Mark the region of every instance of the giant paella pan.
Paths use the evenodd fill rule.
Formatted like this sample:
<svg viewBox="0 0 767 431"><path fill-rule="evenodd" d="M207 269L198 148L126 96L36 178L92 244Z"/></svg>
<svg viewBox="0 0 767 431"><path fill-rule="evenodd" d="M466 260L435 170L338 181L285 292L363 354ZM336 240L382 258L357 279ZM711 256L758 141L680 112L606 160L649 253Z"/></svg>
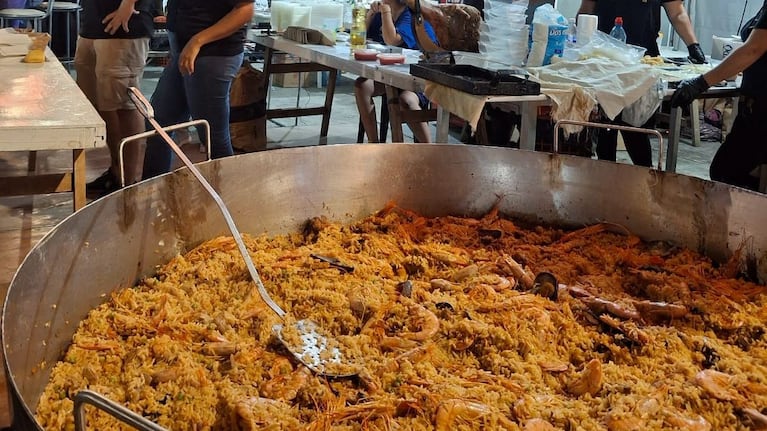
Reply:
<svg viewBox="0 0 767 431"><path fill-rule="evenodd" d="M226 226L214 203L185 169L136 185L95 202L63 221L29 253L11 283L3 312L3 351L14 403L14 424L42 429L72 428L72 398L83 389L96 392L156 424L173 429L385 429L680 429L759 428L767 400L763 284L767 270L767 199L762 195L677 174L574 157L487 147L394 144L311 147L263 152L204 163L199 166L227 203L273 296L299 318L310 316L339 337L359 368L354 376L336 379L312 375L271 342L268 319L227 234ZM102 411L88 410L87 424L95 429L121 426Z"/></svg>

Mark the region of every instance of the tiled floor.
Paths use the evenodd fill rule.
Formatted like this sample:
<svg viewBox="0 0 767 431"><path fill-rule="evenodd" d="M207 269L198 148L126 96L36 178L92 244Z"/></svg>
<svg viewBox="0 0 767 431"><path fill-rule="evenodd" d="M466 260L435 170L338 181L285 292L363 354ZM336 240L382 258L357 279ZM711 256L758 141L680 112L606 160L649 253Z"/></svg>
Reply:
<svg viewBox="0 0 767 431"><path fill-rule="evenodd" d="M71 213L71 195L66 194L0 198L0 293L3 298L14 273L28 251L50 230L60 221ZM358 117L352 93L352 80L342 77L338 84L331 121L329 144L356 142ZM319 117L306 117L296 120L286 119L268 123L269 149L292 146L316 145L318 140ZM708 165L719 144L715 142L704 142L698 148L682 143L679 154L678 173L707 178ZM270 99L270 107L313 106L321 104L324 97L323 90L315 88L298 90L294 88L275 88ZM27 154L0 152L0 175L21 175L26 171ZM69 152L43 152L38 154L38 171L52 171L65 166L69 161ZM87 152L88 179L96 178L108 165L108 153L104 148ZM141 89L147 95L151 95L159 74L159 68L148 68ZM8 411L5 407L4 391L0 390L0 427L9 425ZM458 143L458 132L452 132L450 143ZM0 389L5 386L4 374L0 372ZM188 147L190 154L199 154L195 146ZM624 161L628 160L624 151L618 157ZM406 127L406 140L413 140L408 131Z"/></svg>

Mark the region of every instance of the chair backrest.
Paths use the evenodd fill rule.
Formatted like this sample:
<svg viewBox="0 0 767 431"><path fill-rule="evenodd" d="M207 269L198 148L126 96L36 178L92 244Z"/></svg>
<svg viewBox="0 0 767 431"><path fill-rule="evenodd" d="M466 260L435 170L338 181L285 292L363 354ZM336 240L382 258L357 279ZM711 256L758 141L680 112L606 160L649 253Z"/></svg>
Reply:
<svg viewBox="0 0 767 431"><path fill-rule="evenodd" d="M42 9L45 14L41 19L46 19L51 16L52 13L55 0L49 0L45 3L45 7L46 8Z"/></svg>
<svg viewBox="0 0 767 431"><path fill-rule="evenodd" d="M465 4L439 4L439 9L445 17L445 22L444 26L434 26L434 30L441 47L450 51L458 51L479 52L479 30L482 20L480 11L473 6Z"/></svg>
<svg viewBox="0 0 767 431"><path fill-rule="evenodd" d="M441 50L478 52L479 28L482 21L481 13L476 7L466 4L442 4L434 5L425 0L407 0L408 6L417 14L419 10L424 19L430 23L434 31ZM414 29L418 39L418 31L423 29L416 29L414 19Z"/></svg>

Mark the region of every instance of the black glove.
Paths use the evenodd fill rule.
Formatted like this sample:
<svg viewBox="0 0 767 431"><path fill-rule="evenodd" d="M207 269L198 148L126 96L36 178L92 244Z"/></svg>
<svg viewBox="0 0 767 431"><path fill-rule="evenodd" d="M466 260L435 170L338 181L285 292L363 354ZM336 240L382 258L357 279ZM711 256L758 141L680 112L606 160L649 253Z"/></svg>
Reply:
<svg viewBox="0 0 767 431"><path fill-rule="evenodd" d="M694 43L687 46L689 55L688 58L692 63L699 64L703 64L707 62L705 55L699 43Z"/></svg>
<svg viewBox="0 0 767 431"><path fill-rule="evenodd" d="M710 87L702 75L699 75L698 77L681 81L671 98L670 103L672 108L690 105L693 100Z"/></svg>

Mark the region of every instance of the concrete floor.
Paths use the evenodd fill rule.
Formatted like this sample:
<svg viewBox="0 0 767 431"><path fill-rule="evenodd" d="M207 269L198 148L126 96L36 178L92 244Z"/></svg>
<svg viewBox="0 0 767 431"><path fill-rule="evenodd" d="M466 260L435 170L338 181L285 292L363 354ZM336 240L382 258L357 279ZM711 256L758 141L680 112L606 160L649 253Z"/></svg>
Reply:
<svg viewBox="0 0 767 431"><path fill-rule="evenodd" d="M3 299L16 269L30 249L50 230L71 213L72 200L69 192L55 195L43 195L0 198L0 293ZM358 115L352 94L353 82L351 78L342 76L339 80L333 106L328 144L356 142ZM294 146L317 145L320 117L305 117L297 120L285 119L269 122L267 127L268 149ZM678 172L708 179L708 166L719 142L703 142L701 146L695 147L682 143L679 153ZM275 87L270 98L270 107L311 106L320 105L324 98L324 90L316 88L295 89ZM0 175L23 175L27 165L27 153L0 152ZM54 171L70 164L71 152L39 152L37 171ZM110 162L106 148L87 152L88 179L92 180L101 174ZM151 96L161 69L157 67L148 67L142 85L142 92ZM10 422L4 390L0 390L0 427L7 426ZM449 143L459 143L460 132L452 130ZM201 158L196 146L185 146L189 154ZM624 151L620 151L618 159L625 162L629 159ZM405 127L405 139L412 142L412 133ZM5 387L5 376L0 371L0 389Z"/></svg>

